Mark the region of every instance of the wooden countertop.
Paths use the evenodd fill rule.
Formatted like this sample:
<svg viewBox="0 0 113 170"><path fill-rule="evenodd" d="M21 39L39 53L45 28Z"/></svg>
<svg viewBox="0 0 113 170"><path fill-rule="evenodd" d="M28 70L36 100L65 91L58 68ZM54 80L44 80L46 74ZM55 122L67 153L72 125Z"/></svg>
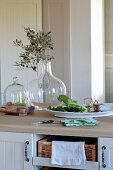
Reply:
<svg viewBox="0 0 113 170"><path fill-rule="evenodd" d="M113 117L106 117L98 118L98 119L100 122L100 124L96 126L92 126L86 127L87 126L81 127L67 127L63 126L60 122L61 118L56 118L52 113L48 112L40 111L36 111L35 114L27 116L22 117L16 116L10 116L6 115L4 116L0 116L0 131L15 132L24 132L29 133L46 134L55 135L78 136L104 137L113 137ZM46 119L51 119L55 121L54 123L50 124L39 124L36 126L32 125L32 123L43 120L48 120Z"/></svg>

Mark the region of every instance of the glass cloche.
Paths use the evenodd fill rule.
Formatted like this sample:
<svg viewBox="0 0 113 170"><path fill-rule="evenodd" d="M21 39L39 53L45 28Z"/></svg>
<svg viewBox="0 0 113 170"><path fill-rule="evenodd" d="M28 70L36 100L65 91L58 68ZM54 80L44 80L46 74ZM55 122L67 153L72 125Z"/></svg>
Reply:
<svg viewBox="0 0 113 170"><path fill-rule="evenodd" d="M4 91L4 105L11 104L19 106L27 106L28 104L27 92L23 85L18 83L18 78L16 77L13 78L13 83L6 87L6 89Z"/></svg>

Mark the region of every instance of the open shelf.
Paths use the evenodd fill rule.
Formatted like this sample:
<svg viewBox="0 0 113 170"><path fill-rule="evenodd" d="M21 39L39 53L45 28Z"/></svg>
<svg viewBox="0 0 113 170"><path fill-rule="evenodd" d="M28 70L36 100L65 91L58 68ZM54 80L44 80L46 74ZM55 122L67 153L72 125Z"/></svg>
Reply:
<svg viewBox="0 0 113 170"><path fill-rule="evenodd" d="M59 167L63 168L76 169L83 169L83 170L87 169L94 170L98 170L99 168L99 162L97 162L87 161L85 165L75 166L63 166L55 165L51 164L51 159L49 158L37 157L33 157L33 165L38 166L44 166L53 167L57 167L61 168Z"/></svg>

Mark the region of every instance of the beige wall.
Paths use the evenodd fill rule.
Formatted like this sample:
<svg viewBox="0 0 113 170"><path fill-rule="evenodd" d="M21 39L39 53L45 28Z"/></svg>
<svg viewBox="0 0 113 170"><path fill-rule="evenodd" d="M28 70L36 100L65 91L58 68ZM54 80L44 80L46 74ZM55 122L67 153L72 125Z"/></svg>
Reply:
<svg viewBox="0 0 113 170"><path fill-rule="evenodd" d="M76 100L81 101L86 97L90 97L91 95L91 23L90 4L90 0L84 0L86 1L80 0L71 0L71 34L70 32L71 39L71 43L70 47L71 51L71 73L72 79L72 97L78 99Z"/></svg>
<svg viewBox="0 0 113 170"><path fill-rule="evenodd" d="M103 18L103 0L70 0L70 8L71 6L70 15L71 20L70 27L70 37L71 45L70 43L71 61L71 93L72 97L77 99L78 101L83 102L83 99L87 97L95 97L97 100L102 101L104 100L104 69L103 64L104 66L103 43L103 26L102 22Z"/></svg>

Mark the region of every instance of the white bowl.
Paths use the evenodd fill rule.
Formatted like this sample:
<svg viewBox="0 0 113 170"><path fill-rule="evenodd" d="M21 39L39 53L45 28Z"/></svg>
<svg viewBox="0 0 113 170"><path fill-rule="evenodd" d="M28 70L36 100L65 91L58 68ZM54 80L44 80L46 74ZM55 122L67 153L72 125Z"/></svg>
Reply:
<svg viewBox="0 0 113 170"><path fill-rule="evenodd" d="M102 103L104 104L100 105L100 111L109 111L113 110L113 103Z"/></svg>

